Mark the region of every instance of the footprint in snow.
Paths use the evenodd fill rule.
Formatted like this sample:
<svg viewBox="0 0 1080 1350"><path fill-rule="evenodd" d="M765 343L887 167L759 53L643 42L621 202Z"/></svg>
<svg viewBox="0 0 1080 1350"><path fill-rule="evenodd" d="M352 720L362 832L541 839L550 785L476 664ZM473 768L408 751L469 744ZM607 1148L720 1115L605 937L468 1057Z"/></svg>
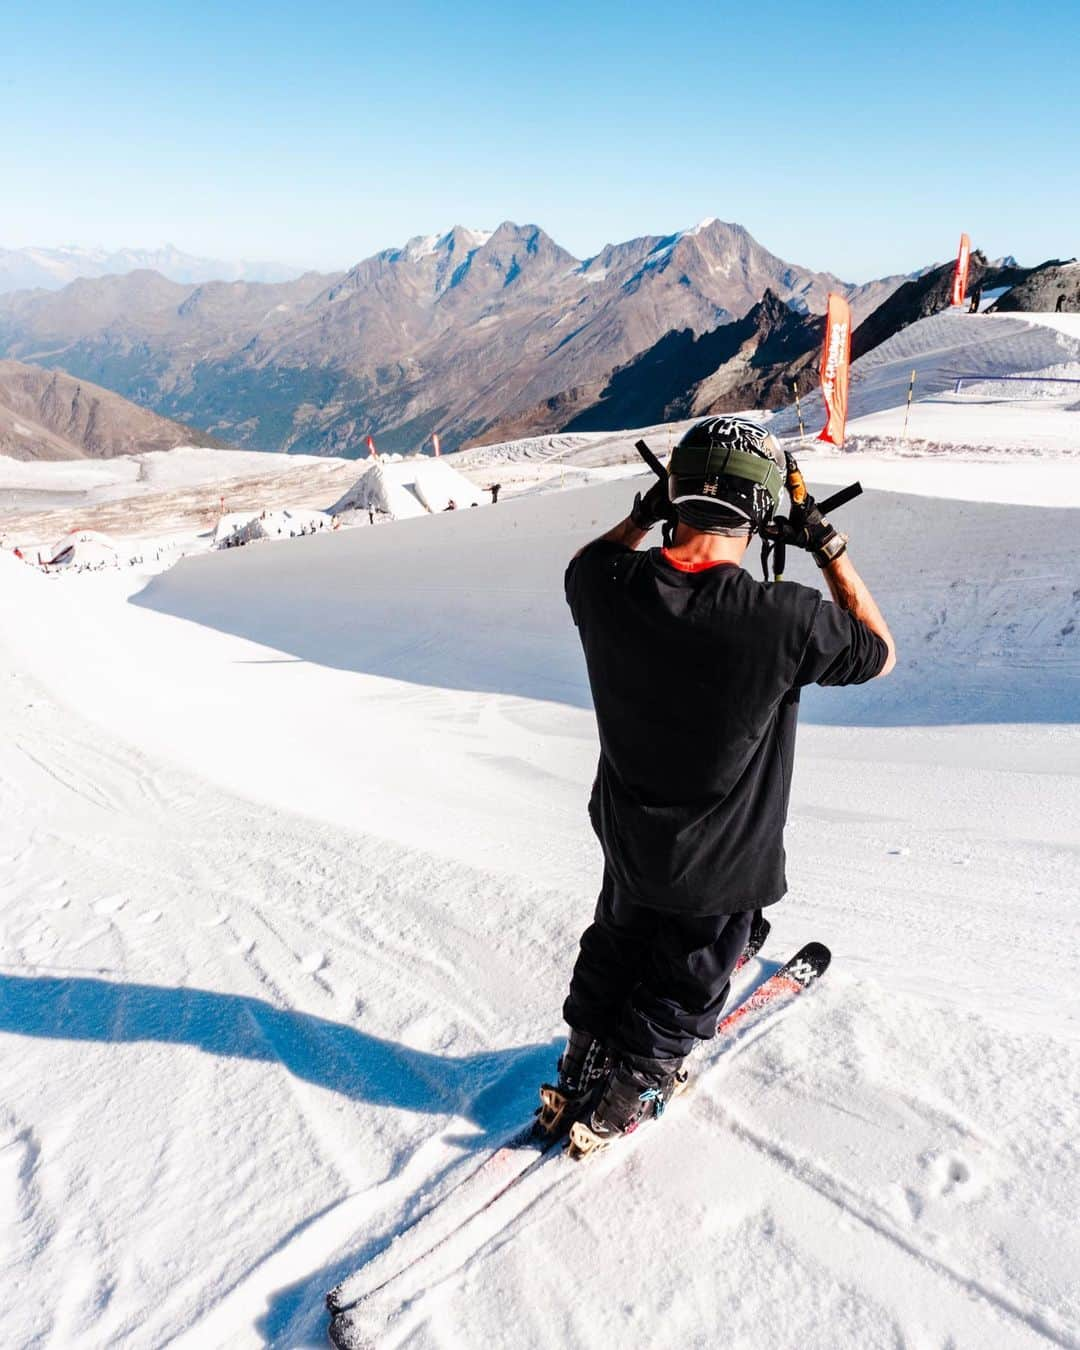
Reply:
<svg viewBox="0 0 1080 1350"><path fill-rule="evenodd" d="M227 911L223 911L212 917L201 922L201 926L205 928L211 928L220 926L226 922L230 916Z"/></svg>
<svg viewBox="0 0 1080 1350"><path fill-rule="evenodd" d="M940 1155L932 1161L932 1171L935 1181L935 1188L938 1195L944 1197L958 1193L972 1181L971 1169L965 1160L957 1154Z"/></svg>
<svg viewBox="0 0 1080 1350"><path fill-rule="evenodd" d="M104 915L117 912L125 906L126 902L126 897L115 895L102 898L93 905L94 911L100 915Z"/></svg>
<svg viewBox="0 0 1080 1350"><path fill-rule="evenodd" d="M59 896L47 904L45 908L54 911L59 911L65 909L70 904L70 897L66 896Z"/></svg>
<svg viewBox="0 0 1080 1350"><path fill-rule="evenodd" d="M229 949L233 954L240 955L247 955L255 948L255 939L250 937L242 937Z"/></svg>
<svg viewBox="0 0 1080 1350"><path fill-rule="evenodd" d="M313 975L320 971L326 964L326 957L324 953L316 951L304 957L301 962L301 968L305 973Z"/></svg>
<svg viewBox="0 0 1080 1350"><path fill-rule="evenodd" d="M161 917L161 911L157 910L146 910L138 916L138 922L149 925L156 923Z"/></svg>

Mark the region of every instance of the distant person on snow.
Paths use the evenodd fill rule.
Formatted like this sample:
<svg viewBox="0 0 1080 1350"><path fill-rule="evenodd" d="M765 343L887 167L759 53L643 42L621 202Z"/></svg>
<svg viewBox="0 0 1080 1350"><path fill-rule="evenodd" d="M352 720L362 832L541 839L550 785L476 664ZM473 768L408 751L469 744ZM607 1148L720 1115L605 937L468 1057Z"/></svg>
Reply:
<svg viewBox="0 0 1080 1350"><path fill-rule="evenodd" d="M501 484L493 484L487 489L491 492L492 504L497 504L499 493L501 489Z"/></svg>
<svg viewBox="0 0 1080 1350"><path fill-rule="evenodd" d="M733 970L748 941L755 911L779 901L786 891L784 837L800 691L805 684L849 685L889 674L895 663L894 639L847 553L847 540L824 519L811 497L776 524L789 544L812 552L833 599L797 582L760 583L740 566L753 535L774 520L785 478L785 458L775 438L748 418L709 417L690 428L672 452L667 479L636 498L630 516L581 550L568 565L564 589L585 654L602 748L588 811L605 856L603 881L592 924L584 931L563 1012L570 1029L555 1085L543 1088L540 1125L554 1134L573 1128L576 1153L602 1146L659 1111L685 1077L682 1064L696 1042L713 1037ZM651 528L665 520L675 529L669 547L636 551Z"/></svg>
<svg viewBox="0 0 1080 1350"><path fill-rule="evenodd" d="M970 301L968 313L975 314L979 312L981 302L982 290L981 286L977 285L973 289L970 296Z"/></svg>
<svg viewBox="0 0 1080 1350"><path fill-rule="evenodd" d="M1065 305L1065 294L1063 292L1058 295L1055 307L1055 312L1060 313L1064 311Z"/></svg>

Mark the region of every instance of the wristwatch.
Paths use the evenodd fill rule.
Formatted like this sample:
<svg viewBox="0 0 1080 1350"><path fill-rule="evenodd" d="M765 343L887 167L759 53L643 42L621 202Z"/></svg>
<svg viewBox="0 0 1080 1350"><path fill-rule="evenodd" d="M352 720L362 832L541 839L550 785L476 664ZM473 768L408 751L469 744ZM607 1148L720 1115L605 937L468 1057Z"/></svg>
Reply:
<svg viewBox="0 0 1080 1350"><path fill-rule="evenodd" d="M839 557L846 551L849 537L835 530L831 535L813 554L815 560L819 568L823 568Z"/></svg>

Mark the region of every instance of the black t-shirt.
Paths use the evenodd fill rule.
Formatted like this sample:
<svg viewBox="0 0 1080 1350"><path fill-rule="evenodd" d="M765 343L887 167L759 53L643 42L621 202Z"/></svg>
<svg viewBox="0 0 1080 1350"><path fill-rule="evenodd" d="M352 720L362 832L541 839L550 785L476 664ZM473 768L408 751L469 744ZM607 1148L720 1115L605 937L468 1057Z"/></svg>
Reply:
<svg viewBox="0 0 1080 1350"><path fill-rule="evenodd" d="M601 539L587 546L566 570L566 594L585 653L601 743L600 761L589 812L614 879L632 900L645 905L698 914L731 913L772 904L786 892L783 828L788 804L800 688L807 684L840 685L864 682L881 672L887 647L869 628L813 589L791 582L764 585L738 566L723 564L696 571L679 570L659 548L641 552Z"/></svg>

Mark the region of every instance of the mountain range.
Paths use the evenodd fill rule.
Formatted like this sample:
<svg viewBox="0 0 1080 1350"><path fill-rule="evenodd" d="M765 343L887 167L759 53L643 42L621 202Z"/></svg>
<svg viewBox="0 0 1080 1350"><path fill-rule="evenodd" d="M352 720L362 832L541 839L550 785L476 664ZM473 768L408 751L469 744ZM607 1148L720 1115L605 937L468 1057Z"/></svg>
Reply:
<svg viewBox="0 0 1080 1350"><path fill-rule="evenodd" d="M271 282L289 280L300 274L301 269L273 262L239 260L227 261L189 255L168 243L153 250L129 248L114 250L77 246L0 249L0 293L33 288L56 290L79 278L121 274L140 269L152 269L171 280L186 284L197 284L213 280Z"/></svg>
<svg viewBox="0 0 1080 1350"><path fill-rule="evenodd" d="M174 282L152 268L74 281L57 292L22 291L0 296L0 352L100 383L168 417L202 427L216 437L251 448L359 455L370 432L387 451L419 448L437 431L447 449L500 434L517 419L531 428L567 407L571 417L599 398L612 375L675 329L697 338L746 317L766 291L795 318L821 313L830 289L848 296L858 318L869 314L906 279L894 276L859 285L779 259L737 224L709 220L670 236L645 236L606 247L590 259L577 259L537 226L505 222L492 232L456 227L439 236L418 237L336 274L309 273L282 282L213 281L196 284Z"/></svg>

